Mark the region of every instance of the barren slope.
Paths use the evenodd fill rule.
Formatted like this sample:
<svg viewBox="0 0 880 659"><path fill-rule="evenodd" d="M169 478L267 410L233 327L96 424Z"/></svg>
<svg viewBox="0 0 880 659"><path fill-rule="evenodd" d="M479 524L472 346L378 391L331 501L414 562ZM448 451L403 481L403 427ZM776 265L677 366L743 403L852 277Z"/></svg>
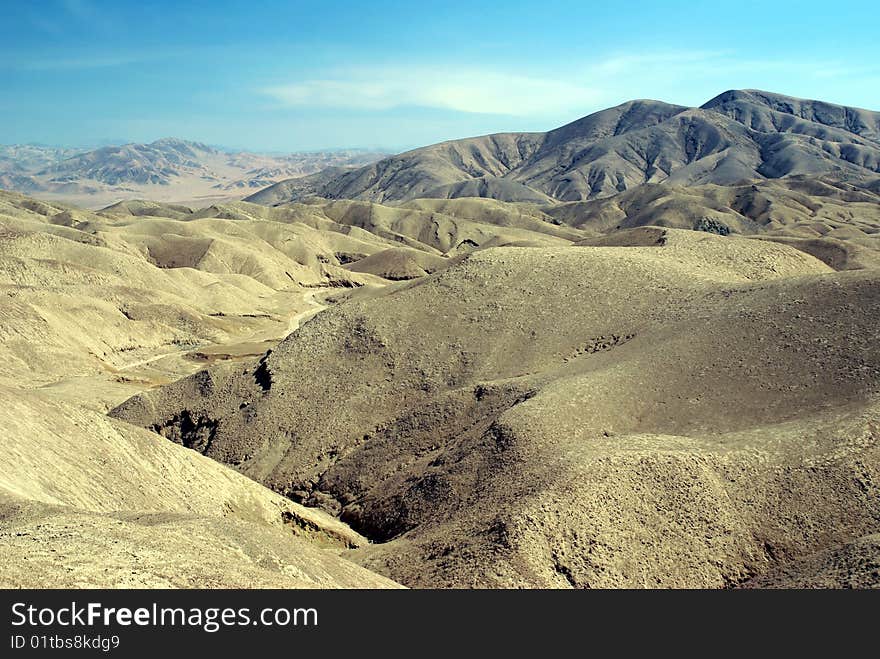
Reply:
<svg viewBox="0 0 880 659"><path fill-rule="evenodd" d="M227 363L263 353L314 311L314 287L369 280L333 265L337 249L380 251L389 247L381 238L365 241L295 223L217 219L220 209L197 216L188 208L132 203L100 215L0 192L0 427L5 449L0 456L0 584L9 587L395 587L393 583L354 565L337 554L367 541L331 516L298 506L227 467L150 433L106 418L105 410L134 393L198 370L193 351Z"/></svg>
<svg viewBox="0 0 880 659"><path fill-rule="evenodd" d="M834 179L798 176L784 179L729 186L708 185L685 187L670 185L643 185L610 198L557 205L543 210L551 219L596 235L647 225L692 229L721 234L743 234L783 242L816 256L837 270L880 266L880 196L869 189Z"/></svg>
<svg viewBox="0 0 880 659"><path fill-rule="evenodd" d="M187 214L174 206L166 219L127 214L118 207L102 216L9 193L0 193L0 288L4 293L0 307L0 351L3 355L0 377L27 387L44 386L65 396L80 393L80 399L98 407L123 399L137 389L193 371L196 365L181 359L195 348L212 344L243 344L244 354L259 355L288 332L290 317L311 307L303 300L307 287L357 284L370 279L340 268L336 253L370 254L392 246L385 241L365 234L365 241L302 224L259 220L237 221L214 219L208 211ZM166 212L160 205L152 212Z"/></svg>
<svg viewBox="0 0 880 659"><path fill-rule="evenodd" d="M0 300L2 368L0 372L0 422L6 442L0 481L3 503L0 549L6 566L0 577L5 586L342 587L390 587L396 585L337 556L341 548L363 545L367 540L328 514L299 506L193 450L210 442L215 429L198 417L182 416L187 448L103 416L102 412L132 394L191 373L207 360L237 369L236 363L263 354L322 307L314 298L338 287L380 286L401 273L393 266L414 264L405 276L421 276L444 268L452 261L438 254L440 247L457 247L468 238L468 250L485 241L532 237L568 245L569 240L514 227L521 221L504 222L504 208L494 208L482 223L482 207L467 209L457 218L419 209L302 205L273 209L246 203L216 205L196 211L186 206L138 201L123 202L96 213L4 192L0 196ZM535 228L582 238L583 233L530 218Z"/></svg>
<svg viewBox="0 0 880 659"><path fill-rule="evenodd" d="M0 425L4 430L4 450L0 456L0 550L3 567L0 582L4 587L394 587L392 583L362 569L335 554L337 550L366 542L330 516L298 506L231 470L196 453L86 409L42 398L39 394L0 386Z"/></svg>
<svg viewBox="0 0 880 659"><path fill-rule="evenodd" d="M879 525L877 399L880 382L878 275L873 271L838 273L811 255L774 243L667 229L640 229L641 235L610 236L603 247L486 249L437 274L340 303L313 319L264 358L243 369L209 371L129 400L112 413L187 444L193 438L177 420L183 412L209 421L215 432L199 449L293 498L336 514L376 543L358 552L361 563L412 586L725 586L739 583L793 559L875 532Z"/></svg>
<svg viewBox="0 0 880 659"><path fill-rule="evenodd" d="M15 586L393 586L376 572L411 586L876 586L874 539L880 527L878 448L880 369L877 192L870 180L795 176L738 185L644 185L607 199L549 205L474 198L409 200L393 207L364 201L318 199L272 207L238 201L201 208L131 200L95 213L0 192L0 424L8 445L0 466L0 552L4 557L3 583ZM646 105L597 118L571 130L613 140L646 122L662 125L699 115L681 108ZM828 127L871 137L867 118L829 113ZM827 110L814 106L791 106L792 130Z"/></svg>
<svg viewBox="0 0 880 659"><path fill-rule="evenodd" d="M384 202L433 197L484 196L503 200L538 202L549 197L564 202L612 196L646 183L669 183L677 185L732 184L747 180L775 179L795 175L831 174L855 180L875 179L880 169L880 113L753 90L725 92L697 109L648 100L632 101L588 116L547 133L506 133L446 142L386 158L374 164L347 172L328 172L297 184L282 182L248 198L254 202L276 204L311 194L334 199L357 199Z"/></svg>

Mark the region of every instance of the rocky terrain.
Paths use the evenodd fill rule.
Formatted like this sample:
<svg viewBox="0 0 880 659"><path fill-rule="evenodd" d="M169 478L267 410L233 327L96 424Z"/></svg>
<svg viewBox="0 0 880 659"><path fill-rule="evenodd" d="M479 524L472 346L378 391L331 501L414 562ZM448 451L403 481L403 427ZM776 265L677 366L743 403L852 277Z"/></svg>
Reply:
<svg viewBox="0 0 880 659"><path fill-rule="evenodd" d="M0 191L0 400L0 424L6 444L0 489L0 552L5 558L0 583L14 587L94 586L185 587L393 587L396 583L356 566L346 555L369 540L329 514L297 504L186 447L105 416L106 411L136 393L175 381L210 364L235 368L260 357L330 302L326 298L354 288L377 291L394 279L418 277L444 269L456 259L443 251L489 240L502 245L529 237L552 244L571 244L560 233L583 238L583 233L546 224L546 235L520 227L540 220L477 207L453 217L417 208L387 209L353 201L273 209L237 201L196 210L180 205L141 201L121 202L96 213Z"/></svg>
<svg viewBox="0 0 880 659"><path fill-rule="evenodd" d="M880 588L880 187L870 155L878 142L876 113L757 92L729 92L698 110L642 101L592 116L551 133L493 136L429 147L340 175L337 168L270 187L248 200L195 206L129 199L94 211L0 191L0 420L7 449L0 457L0 586L642 588ZM607 187L609 178L535 174L580 152L578 172L621 167L620 189ZM663 147L652 176L630 154L647 144ZM689 133L697 123L719 133Z"/></svg>
<svg viewBox="0 0 880 659"><path fill-rule="evenodd" d="M441 143L380 160L374 164L292 185L282 182L248 198L259 203L277 204L311 194L334 199L363 199L382 203L421 198L480 196L509 201L576 201L612 196L644 184L663 183L678 185L718 184L728 185L754 179L777 179L794 175L832 174L849 181L875 183L880 177L880 113L753 90L725 92L696 109L650 100L635 100L588 116L546 133L505 133Z"/></svg>
<svg viewBox="0 0 880 659"><path fill-rule="evenodd" d="M112 415L155 430L231 465L292 499L338 516L375 543L356 554L362 564L412 586L552 587L727 586L740 583L786 559L871 533L880 519L877 494L876 396L880 367L876 333L879 312L875 272L837 273L816 258L786 245L667 229L645 241L646 228L591 246L482 249L437 275L351 299L322 313L249 368L209 370L125 402ZM183 417L198 419L206 434L180 423ZM345 403L308 405L312 399Z"/></svg>

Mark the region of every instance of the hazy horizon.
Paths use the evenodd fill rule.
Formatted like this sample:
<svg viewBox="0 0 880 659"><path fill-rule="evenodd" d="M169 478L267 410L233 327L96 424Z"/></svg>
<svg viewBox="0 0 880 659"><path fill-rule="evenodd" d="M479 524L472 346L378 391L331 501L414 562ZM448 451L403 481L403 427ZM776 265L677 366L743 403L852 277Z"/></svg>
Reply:
<svg viewBox="0 0 880 659"><path fill-rule="evenodd" d="M281 150L269 150L255 149L239 145L207 143L184 135L160 135L156 137L143 140L137 140L126 138L107 138L79 143L51 143L43 141L13 142L0 142L0 147L23 146L80 150L90 150L134 144L148 144L167 139L176 139L189 142L200 143L215 149L232 153L241 152L246 152L264 155L285 155L297 153L326 153L352 151L361 152L394 153L393 150L379 146L339 146L320 148Z"/></svg>

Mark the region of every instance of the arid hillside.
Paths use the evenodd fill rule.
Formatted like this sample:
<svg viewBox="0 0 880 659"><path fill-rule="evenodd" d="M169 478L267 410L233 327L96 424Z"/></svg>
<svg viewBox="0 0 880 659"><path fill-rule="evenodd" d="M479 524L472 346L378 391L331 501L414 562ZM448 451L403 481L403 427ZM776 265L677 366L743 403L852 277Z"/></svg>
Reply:
<svg viewBox="0 0 880 659"><path fill-rule="evenodd" d="M420 198L487 197L507 201L578 201L612 196L648 183L667 183L672 185L733 184L745 181L828 174L858 182L875 182L880 174L880 113L754 90L726 91L697 109L650 100L635 100L587 116L547 133L504 133L440 143L386 158L350 171L331 171L297 182L280 182L247 198L253 202L275 205L313 195L334 199L358 199L384 203Z"/></svg>
<svg viewBox="0 0 880 659"><path fill-rule="evenodd" d="M439 273L376 291L359 291L311 320L264 357L241 369L211 369L125 402L112 415L155 430L231 465L288 497L334 514L374 542L355 554L360 563L410 586L663 586L716 587L736 585L783 563L873 533L880 521L877 492L877 401L879 377L877 271L837 272L817 258L784 244L671 229L646 228L612 234L601 246L515 247L483 249Z"/></svg>
<svg viewBox="0 0 880 659"><path fill-rule="evenodd" d="M482 138L429 147L333 178L351 199L311 195L326 175L310 175L261 192L254 199L190 205L128 199L94 211L0 191L0 427L7 449L0 458L0 585L15 587L689 587L877 587L880 556L880 185L870 159L878 128L873 113L754 92L725 93L699 110L639 101L548 133ZM560 170L532 187L560 153L583 168L623 167L620 188ZM618 159L646 145L670 146L651 177ZM668 155L692 147L690 126L708 121L732 143L702 141L690 157Z"/></svg>
<svg viewBox="0 0 880 659"><path fill-rule="evenodd" d="M0 490L2 499L0 551L6 558L0 580L6 586L273 587L394 587L395 583L357 566L344 556L369 541L332 515L294 503L229 468L152 433L106 417L106 411L134 394L175 381L212 364L235 370L266 353L344 290L379 291L393 279L409 279L445 269L478 242L508 243L523 239L565 246L587 235L576 229L560 228L527 214L506 216L503 208L461 207L449 215L421 208L393 209L352 202L270 208L239 202L200 208L132 200L95 212L0 192L0 400L0 423L7 446Z"/></svg>

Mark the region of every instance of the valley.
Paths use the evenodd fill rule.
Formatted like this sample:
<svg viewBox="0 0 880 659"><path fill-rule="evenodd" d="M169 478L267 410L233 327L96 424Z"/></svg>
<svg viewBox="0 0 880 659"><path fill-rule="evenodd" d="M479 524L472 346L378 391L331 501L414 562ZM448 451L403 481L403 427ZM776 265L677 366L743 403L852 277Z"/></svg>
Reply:
<svg viewBox="0 0 880 659"><path fill-rule="evenodd" d="M0 191L0 462L0 583L7 587L627 588L878 587L880 498L880 113L749 90L726 92L699 108L636 100L544 133L511 133L447 142L365 163L329 158L318 171L277 169L245 200L231 174L209 181L231 195L188 204L151 198L107 201L121 171L136 192L174 184L151 179L164 161L121 152L85 171L103 187L80 207L37 192ZM26 152L29 168L82 171L94 156Z"/></svg>

